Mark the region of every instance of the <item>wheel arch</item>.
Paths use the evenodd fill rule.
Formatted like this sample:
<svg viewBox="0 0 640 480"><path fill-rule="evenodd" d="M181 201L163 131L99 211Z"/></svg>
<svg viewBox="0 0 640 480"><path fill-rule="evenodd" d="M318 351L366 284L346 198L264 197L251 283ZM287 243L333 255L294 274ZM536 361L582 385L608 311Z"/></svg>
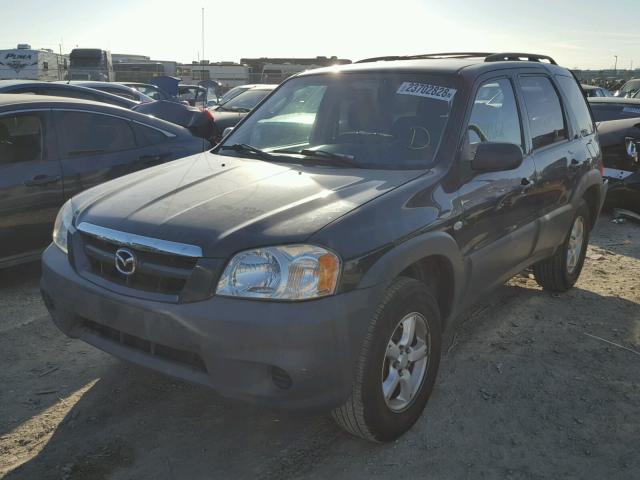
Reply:
<svg viewBox="0 0 640 480"><path fill-rule="evenodd" d="M443 321L445 325L459 310L461 296L464 285L464 269L462 256L457 243L451 236L443 232L431 232L414 237L394 247L377 260L365 274L359 284L359 288L366 288L381 283L389 283L399 276L405 276L422 281L433 288L440 308Z"/></svg>
<svg viewBox="0 0 640 480"><path fill-rule="evenodd" d="M586 201L589 209L590 217L590 228L593 228L599 215L606 191L604 190L602 178L598 170L592 169L581 177L572 197L572 202L574 209L577 209L582 200Z"/></svg>

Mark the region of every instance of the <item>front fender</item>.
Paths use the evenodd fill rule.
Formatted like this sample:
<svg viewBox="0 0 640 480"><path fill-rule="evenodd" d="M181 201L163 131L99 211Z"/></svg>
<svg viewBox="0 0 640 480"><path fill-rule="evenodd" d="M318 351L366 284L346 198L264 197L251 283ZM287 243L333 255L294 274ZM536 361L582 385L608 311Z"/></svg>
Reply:
<svg viewBox="0 0 640 480"><path fill-rule="evenodd" d="M450 317L454 317L459 311L457 307L461 306L462 295L465 285L464 262L458 244L451 236L443 232L430 232L415 236L399 244L395 244L384 251L362 276L356 288L368 288L382 283L389 284L402 272L411 265L424 258L432 256L444 257L449 263L452 269L454 290L452 298L453 307Z"/></svg>

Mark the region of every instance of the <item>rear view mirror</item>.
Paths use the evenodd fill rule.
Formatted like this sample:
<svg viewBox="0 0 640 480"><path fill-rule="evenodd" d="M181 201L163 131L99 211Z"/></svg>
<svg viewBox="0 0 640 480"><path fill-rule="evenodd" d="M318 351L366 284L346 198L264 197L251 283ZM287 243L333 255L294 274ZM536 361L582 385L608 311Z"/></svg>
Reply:
<svg viewBox="0 0 640 480"><path fill-rule="evenodd" d="M507 143L482 142L478 144L471 164L473 170L486 172L511 170L517 168L522 164L523 158L523 153L521 147L515 144Z"/></svg>

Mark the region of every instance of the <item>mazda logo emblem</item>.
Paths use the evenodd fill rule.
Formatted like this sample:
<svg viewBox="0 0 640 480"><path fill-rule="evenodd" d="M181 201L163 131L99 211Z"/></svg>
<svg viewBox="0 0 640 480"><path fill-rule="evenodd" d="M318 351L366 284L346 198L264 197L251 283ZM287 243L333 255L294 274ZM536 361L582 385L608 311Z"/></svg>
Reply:
<svg viewBox="0 0 640 480"><path fill-rule="evenodd" d="M137 263L135 254L130 250L126 248L119 248L115 253L115 266L118 271L122 274L128 276L132 275L136 269Z"/></svg>

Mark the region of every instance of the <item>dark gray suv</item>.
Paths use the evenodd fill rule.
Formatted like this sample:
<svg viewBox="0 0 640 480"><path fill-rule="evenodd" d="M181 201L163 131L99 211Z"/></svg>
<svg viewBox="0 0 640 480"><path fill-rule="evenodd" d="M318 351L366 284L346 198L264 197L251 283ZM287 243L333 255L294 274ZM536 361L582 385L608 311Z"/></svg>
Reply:
<svg viewBox="0 0 640 480"><path fill-rule="evenodd" d="M254 109L214 150L106 183L74 197L59 211L53 242L44 255L41 287L46 304L60 330L124 359L213 388L223 396L279 407L331 409L337 422L353 434L375 441L393 440L411 427L423 410L432 391L440 359L442 333L462 311L492 288L530 266L543 288L560 293L572 287L581 272L589 236L605 195L600 151L590 110L573 75L546 56L469 53L380 58L302 73L286 81Z"/></svg>

